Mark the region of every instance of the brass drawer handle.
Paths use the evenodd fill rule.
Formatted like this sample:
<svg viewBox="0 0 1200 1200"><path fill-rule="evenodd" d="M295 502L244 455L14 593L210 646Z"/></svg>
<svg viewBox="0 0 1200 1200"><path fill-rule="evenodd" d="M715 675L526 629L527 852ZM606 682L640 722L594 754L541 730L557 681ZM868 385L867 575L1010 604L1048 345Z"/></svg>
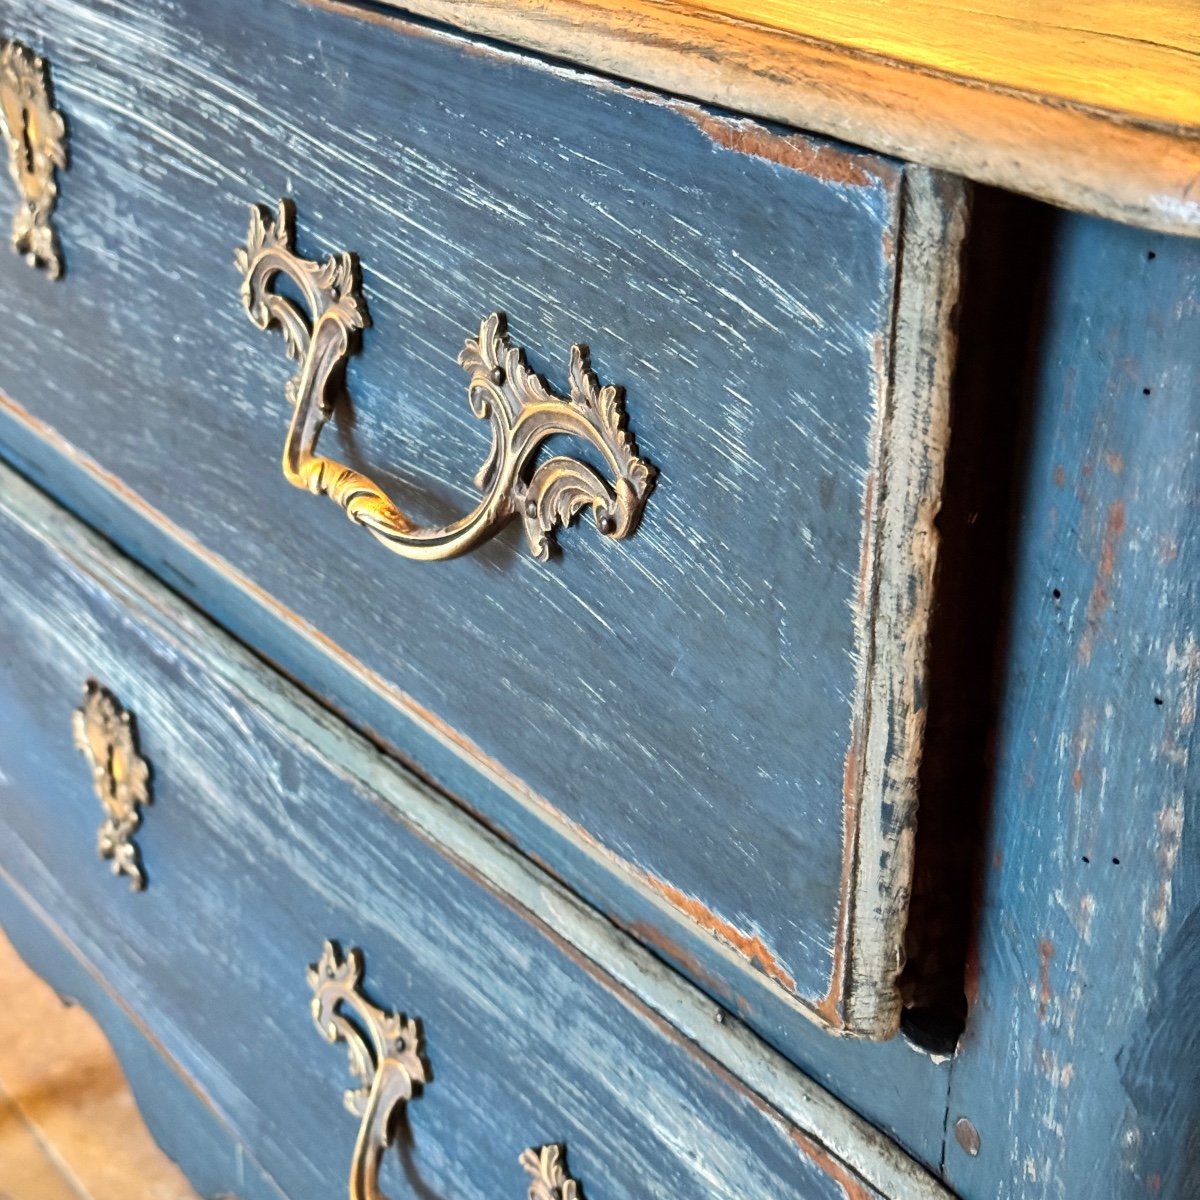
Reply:
<svg viewBox="0 0 1200 1200"><path fill-rule="evenodd" d="M32 266L44 268L52 280L62 274L62 261L58 240L51 220L57 197L55 170L67 167L65 122L54 105L47 64L29 48L14 40L0 41L0 104L8 152L10 173L21 194L21 202L13 218L12 247Z"/></svg>
<svg viewBox="0 0 1200 1200"><path fill-rule="evenodd" d="M72 729L76 746L86 757L91 767L93 786L105 812L105 818L98 831L97 848L101 857L110 860L113 874L129 876L131 891L143 890L146 882L139 849L132 836L141 824L143 807L151 803L149 765L139 754L136 727L132 714L124 709L113 694L92 678L85 683L83 703L73 714Z"/></svg>
<svg viewBox="0 0 1200 1200"><path fill-rule="evenodd" d="M296 486L331 497L391 551L418 560L448 559L464 553L496 534L514 515L522 518L531 550L538 559L548 559L554 545L554 531L590 505L600 534L617 540L629 536L637 526L655 474L627 430L622 391L612 385L601 386L590 368L587 347L572 346L568 397L556 395L527 365L523 351L508 339L504 314L494 312L482 322L478 337L467 339L458 361L470 375L467 398L476 417L491 420L492 448L474 483L484 494L473 512L446 526L422 527L403 514L376 484L359 472L316 453L318 437L343 389L345 365L369 319L355 257L347 252L317 263L294 253L294 211L282 200L275 214L253 205L246 245L236 251L243 303L254 324L263 331L276 324L282 330L289 355L301 363L286 389L294 410L283 455L284 476ZM546 441L557 434L578 438L598 451L614 479L611 483L587 463L563 455L536 461ZM307 311L271 289L281 274L301 291Z"/></svg>
<svg viewBox="0 0 1200 1200"><path fill-rule="evenodd" d="M429 1078L418 1020L380 1009L368 1001L360 989L364 967L361 951L353 947L343 956L336 943L326 941L319 962L309 967L308 978L313 994L311 1009L315 1025L331 1044L344 1040L348 1049L350 1071L360 1084L344 1093L345 1108L360 1121L349 1178L349 1200L385 1200L378 1183L382 1155L390 1143L398 1111ZM564 1146L553 1144L524 1150L519 1161L533 1179L528 1190L529 1200L582 1200L578 1183L567 1174Z"/></svg>

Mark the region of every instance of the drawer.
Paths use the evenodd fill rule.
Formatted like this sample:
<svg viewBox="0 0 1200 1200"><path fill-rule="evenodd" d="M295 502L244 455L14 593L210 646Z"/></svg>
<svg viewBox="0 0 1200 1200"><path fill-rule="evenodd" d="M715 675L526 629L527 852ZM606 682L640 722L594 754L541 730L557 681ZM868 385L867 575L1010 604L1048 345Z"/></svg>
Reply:
<svg viewBox="0 0 1200 1200"><path fill-rule="evenodd" d="M16 0L5 8L10 30L46 55L71 133L56 215L66 273L50 282L13 255L0 255L0 388L5 396L0 442L17 458L49 444L117 501L109 534L128 544L147 523L168 536L161 569L231 628L350 715L595 903L689 969L701 945L706 983L732 1003L752 978L831 1029L880 1038L894 1032L924 712L925 633L933 575L962 196L956 183L876 156L677 102L364 10L278 0L256 4ZM521 519L456 560L424 563L392 554L328 500L292 488L278 467L290 418L284 340L247 319L234 252L284 229L249 222L250 204L293 203L297 255L357 252L369 317L321 448L386 491L417 522L438 525L479 502L472 480L489 447L454 358L490 312L506 312L509 336L560 394L567 390L571 344L588 342L599 385L623 385L629 429L658 476L632 537L605 537L590 516L559 535L562 556L545 563L529 555ZM571 453L607 470L587 442ZM39 472L56 491L65 468Z"/></svg>
<svg viewBox="0 0 1200 1200"><path fill-rule="evenodd" d="M595 945L625 937L575 903L578 941L594 943L587 958L517 903L521 887L548 913L573 908L569 896L469 819L429 793L39 495L5 471L0 476L0 553L12 572L0 598L0 801L7 831L0 853L2 879L144 1029L245 1148L255 1168L293 1200L344 1193L361 1110L342 1112L342 1093L359 1085L313 1024L312 993L398 1009L419 1022L428 1078L398 1122L397 1152L386 1155L382 1182L387 1193L487 1197L522 1194L521 1150L565 1142L570 1168L593 1197L813 1197L941 1194L915 1167L811 1084L800 1084L805 1110L829 1123L824 1140L793 1125L694 1042L683 1038L596 963ZM98 854L97 829L104 815L87 758L71 742L94 746L102 786L119 777L143 800L140 824L111 856L123 879ZM305 969L322 960L331 975L360 946L365 972L334 993ZM81 680L98 678L112 691L80 704ZM684 1015L694 991L679 981L671 1007ZM156 1125L168 1151L188 1130ZM320 958L326 938L342 943L344 958ZM775 1087L788 1091L788 1067L775 1064ZM404 807L427 814L421 830L402 816Z"/></svg>

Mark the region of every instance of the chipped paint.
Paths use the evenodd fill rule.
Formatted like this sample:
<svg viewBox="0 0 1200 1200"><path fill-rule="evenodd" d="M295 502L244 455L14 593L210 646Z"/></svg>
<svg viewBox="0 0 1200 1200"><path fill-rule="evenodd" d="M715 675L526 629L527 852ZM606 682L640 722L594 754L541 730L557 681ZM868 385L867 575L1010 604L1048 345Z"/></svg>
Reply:
<svg viewBox="0 0 1200 1200"><path fill-rule="evenodd" d="M1090 664L1095 638L1103 615L1111 603L1110 586L1115 566L1118 542L1125 529L1125 506L1123 500L1117 499L1109 506L1096 578L1088 601L1085 631L1079 648L1079 661L1084 665Z"/></svg>
<svg viewBox="0 0 1200 1200"><path fill-rule="evenodd" d="M861 1179L855 1175L841 1162L835 1158L825 1149L797 1130L792 1130L790 1136L799 1149L832 1180L840 1187L845 1200L873 1200L875 1194L864 1185Z"/></svg>
<svg viewBox="0 0 1200 1200"><path fill-rule="evenodd" d="M791 992L795 991L795 982L760 935L743 931L708 908L701 900L643 870L638 873L646 884L703 930L738 952L755 968Z"/></svg>
<svg viewBox="0 0 1200 1200"><path fill-rule="evenodd" d="M1096 904L1095 896L1091 893L1085 893L1079 897L1078 910L1078 915L1075 925L1077 934L1085 944L1090 944L1092 937L1092 922L1095 914Z"/></svg>
<svg viewBox="0 0 1200 1200"><path fill-rule="evenodd" d="M669 107L685 116L719 147L806 173L831 184L854 187L879 187L881 182L878 170L879 160L858 155L844 149L799 133L780 134L751 119L716 116L692 104L676 102Z"/></svg>
<svg viewBox="0 0 1200 1200"><path fill-rule="evenodd" d="M1050 965L1055 953L1054 945L1048 938L1044 938L1039 941L1038 947L1039 969L1038 974L1037 1015L1039 1021L1045 1021L1049 1006L1053 998L1050 977Z"/></svg>
<svg viewBox="0 0 1200 1200"><path fill-rule="evenodd" d="M1172 764L1182 767L1188 766L1190 750L1190 735L1196 720L1198 699L1200 699L1200 646L1194 634L1189 632L1180 648L1174 642L1167 648L1165 668L1167 677L1177 687L1178 699L1166 707L1175 714L1165 727L1161 745L1161 753Z"/></svg>
<svg viewBox="0 0 1200 1200"><path fill-rule="evenodd" d="M1159 881L1155 900L1151 914L1151 921L1160 938L1165 934L1172 900L1174 874L1182 842L1184 823L1184 798L1180 794L1170 803L1161 808L1155 815L1156 839L1156 859L1159 870Z"/></svg>
<svg viewBox="0 0 1200 1200"><path fill-rule="evenodd" d="M698 957L687 950L658 927L644 921L634 921L620 926L645 945L655 950L668 962L683 969L694 981L742 1015L746 1014L749 1007L744 997L736 995L727 982L706 969Z"/></svg>

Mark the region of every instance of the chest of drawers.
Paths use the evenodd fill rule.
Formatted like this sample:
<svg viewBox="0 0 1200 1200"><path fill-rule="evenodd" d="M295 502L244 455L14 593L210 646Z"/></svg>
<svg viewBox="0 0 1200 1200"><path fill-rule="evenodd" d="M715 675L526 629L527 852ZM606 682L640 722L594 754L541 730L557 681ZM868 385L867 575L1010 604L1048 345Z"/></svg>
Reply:
<svg viewBox="0 0 1200 1200"><path fill-rule="evenodd" d="M4 925L58 987L82 995L130 1062L158 1054L138 1085L172 1113L201 1108L206 1137L188 1150L173 1118L154 1131L203 1186L251 1195L519 1194L523 1164L538 1198L642 1196L1079 1195L1103 1143L1112 1194L1189 1194L1187 1058L1167 1051L1186 1019L1196 862L1187 842L1194 642L1198 250L1189 207L1061 173L1028 189L1105 215L1068 214L967 181L1004 182L947 142L940 155L880 135L875 153L770 122L805 124L726 44L722 78L765 97L735 114L373 7L272 0L257 6L16 0L3 10L29 93L5 103L16 180L41 231L40 252L0 257L0 446L3 474ZM662 42L641 71L630 18L570 58L657 85L681 51ZM554 14L428 11L428 15L562 55ZM1125 957L1134 982L1121 1005L1101 966ZM337 1059L318 1032L350 1049L350 1092Z"/></svg>

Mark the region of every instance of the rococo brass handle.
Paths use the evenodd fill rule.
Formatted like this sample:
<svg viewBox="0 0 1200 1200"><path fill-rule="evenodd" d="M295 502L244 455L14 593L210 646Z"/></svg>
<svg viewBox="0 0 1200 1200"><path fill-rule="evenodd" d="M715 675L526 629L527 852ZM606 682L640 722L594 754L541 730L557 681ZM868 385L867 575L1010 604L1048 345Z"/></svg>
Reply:
<svg viewBox="0 0 1200 1200"><path fill-rule="evenodd" d="M361 1119L349 1176L349 1200L385 1200L378 1183L382 1156L389 1144L397 1113L429 1079L418 1020L377 1008L362 995L363 959L357 947L343 955L336 943L326 941L319 962L309 967L308 977L313 993L311 1006L314 1023L330 1043L346 1042L350 1071L360 1085L343 1093L347 1111ZM527 1200L582 1200L578 1183L567 1174L564 1146L555 1144L524 1149L519 1161L531 1177Z"/></svg>
<svg viewBox="0 0 1200 1200"><path fill-rule="evenodd" d="M633 435L627 430L622 391L612 385L601 386L590 368L587 347L572 346L568 397L556 395L527 364L523 351L508 339L504 314L494 313L483 320L477 337L467 339L458 361L469 374L468 399L475 416L491 422L492 448L474 483L484 494L473 512L446 526L421 527L406 516L375 483L360 473L316 452L317 440L344 385L345 365L369 319L356 258L347 252L317 263L294 253L294 213L290 203L281 200L276 213L253 205L246 245L236 250L236 263L242 274L241 296L248 314L260 330L279 325L289 354L301 364L285 390L294 410L283 456L283 473L293 485L330 496L389 549L406 557L423 560L448 559L464 553L493 536L514 516L521 516L532 552L541 560L550 557L555 531L590 505L600 534L619 540L634 532L653 482L655 471L639 454ZM611 482L586 462L558 455L537 461L545 442L556 434L579 438L599 453L612 477ZM281 274L299 289L308 312L272 288Z"/></svg>

